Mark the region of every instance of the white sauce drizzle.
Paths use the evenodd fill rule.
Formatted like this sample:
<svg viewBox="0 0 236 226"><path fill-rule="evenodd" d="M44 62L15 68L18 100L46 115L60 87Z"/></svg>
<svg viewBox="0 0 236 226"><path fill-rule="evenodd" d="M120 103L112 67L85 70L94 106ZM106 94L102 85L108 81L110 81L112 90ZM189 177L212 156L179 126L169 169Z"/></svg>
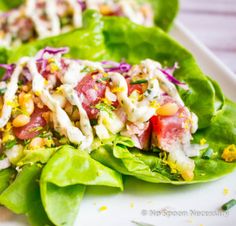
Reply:
<svg viewBox="0 0 236 226"><path fill-rule="evenodd" d="M141 62L141 63L144 67L146 70L147 78L151 79L157 79L161 88L165 92L170 96L174 98L181 106L184 106L184 104L174 84L169 81L163 73L159 70L161 67L161 66L158 62L148 59Z"/></svg>
<svg viewBox="0 0 236 226"><path fill-rule="evenodd" d="M78 95L71 85L65 84L67 85L63 85L64 94L69 102L73 105L74 105L78 108L80 116L80 127L84 135L84 140L81 146L82 150L91 146L93 141L93 131L91 126L90 121L86 112L82 106L82 105L79 99Z"/></svg>
<svg viewBox="0 0 236 226"><path fill-rule="evenodd" d="M29 69L32 74L33 78L33 83L32 88L34 93L38 94L38 95L46 106L53 112L54 128L60 133L68 137L69 140L73 143L80 145L85 139L85 138L79 128L75 127L72 123L70 119L64 110L60 107L60 103L56 100L53 97L45 87L45 79L38 72L36 64L34 59L31 59L28 64Z"/></svg>
<svg viewBox="0 0 236 226"><path fill-rule="evenodd" d="M71 7L71 9L73 12L73 23L74 27L81 27L82 25L82 9L80 5L77 0L67 0L67 1Z"/></svg>
<svg viewBox="0 0 236 226"><path fill-rule="evenodd" d="M10 81L7 85L7 89L4 95L4 99L3 100L4 102L0 119L0 128L2 128L6 125L10 118L11 117L12 107L13 102L16 96L16 93L18 88L18 84L17 84L22 70L28 59L29 58L22 58L17 65L11 77Z"/></svg>
<svg viewBox="0 0 236 226"><path fill-rule="evenodd" d="M120 90L117 94L117 97L120 104L124 109L127 115L129 121L134 122L132 123L143 122L148 121L155 113L156 109L149 106L143 102L138 102L136 106L128 96L128 88L127 83L125 79L121 74L117 73L109 73L111 79L114 86L120 88Z"/></svg>

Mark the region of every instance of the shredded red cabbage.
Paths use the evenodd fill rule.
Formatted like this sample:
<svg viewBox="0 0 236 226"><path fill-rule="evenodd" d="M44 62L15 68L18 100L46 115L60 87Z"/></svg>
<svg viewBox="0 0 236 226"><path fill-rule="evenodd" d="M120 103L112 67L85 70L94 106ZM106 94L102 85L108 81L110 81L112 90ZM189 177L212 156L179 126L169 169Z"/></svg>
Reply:
<svg viewBox="0 0 236 226"><path fill-rule="evenodd" d="M2 68L6 70L4 76L3 74L2 80L4 81L8 80L11 76L14 70L16 65L14 64L0 64L0 68Z"/></svg>
<svg viewBox="0 0 236 226"><path fill-rule="evenodd" d="M77 0L77 1L80 5L83 12L87 7L86 4L86 2L82 0Z"/></svg>
<svg viewBox="0 0 236 226"><path fill-rule="evenodd" d="M104 68L105 72L116 72L123 73L127 72L131 69L131 65L125 62L117 63L118 62L108 61L104 61L102 62L101 62Z"/></svg>
<svg viewBox="0 0 236 226"><path fill-rule="evenodd" d="M47 47L43 49L44 50L39 51L38 55L37 53L38 59L39 60L41 60L42 59L44 54L47 53L54 55L59 54L64 54L68 52L69 50L69 48L67 47L55 48L51 47Z"/></svg>
<svg viewBox="0 0 236 226"><path fill-rule="evenodd" d="M189 89L187 84L182 82L181 82L174 77L173 74L176 69L178 69L178 65L176 62L172 68L160 69L159 70L166 76L169 81L183 88L183 89L187 89L185 90Z"/></svg>
<svg viewBox="0 0 236 226"><path fill-rule="evenodd" d="M47 64L47 59L46 59L41 58L37 60L37 65L39 69L40 74L41 73L46 70Z"/></svg>

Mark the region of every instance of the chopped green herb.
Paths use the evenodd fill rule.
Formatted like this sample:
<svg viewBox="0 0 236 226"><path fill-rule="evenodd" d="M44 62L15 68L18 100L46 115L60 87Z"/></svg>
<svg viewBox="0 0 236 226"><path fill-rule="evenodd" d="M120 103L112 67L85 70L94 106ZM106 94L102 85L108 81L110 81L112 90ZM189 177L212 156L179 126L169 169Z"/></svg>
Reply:
<svg viewBox="0 0 236 226"><path fill-rule="evenodd" d="M144 79L139 79L141 80L131 81L130 83L131 85L138 84L148 83L148 80Z"/></svg>
<svg viewBox="0 0 236 226"><path fill-rule="evenodd" d="M17 86L22 86L23 85L23 81L21 80L19 80L17 84L19 85Z"/></svg>
<svg viewBox="0 0 236 226"><path fill-rule="evenodd" d="M147 93L150 94L151 94L151 90L149 89L147 89Z"/></svg>
<svg viewBox="0 0 236 226"><path fill-rule="evenodd" d="M142 222L132 221L131 222L138 226L154 226L154 225Z"/></svg>
<svg viewBox="0 0 236 226"><path fill-rule="evenodd" d="M99 103L94 107L101 111L104 111L108 113L111 118L112 116L112 111L115 110L115 107L111 105L108 105L104 103Z"/></svg>
<svg viewBox="0 0 236 226"><path fill-rule="evenodd" d="M8 88L3 88L1 89L0 90L0 96L5 94L5 93L7 89Z"/></svg>
<svg viewBox="0 0 236 226"><path fill-rule="evenodd" d="M2 160L6 157L4 155L0 155L0 160Z"/></svg>
<svg viewBox="0 0 236 226"><path fill-rule="evenodd" d="M23 140L24 146L28 145L29 144L31 140L29 139L25 140Z"/></svg>
<svg viewBox="0 0 236 226"><path fill-rule="evenodd" d="M114 106L103 103L99 103L94 107L98 109L98 110L105 111L111 111L115 110L115 107Z"/></svg>
<svg viewBox="0 0 236 226"><path fill-rule="evenodd" d="M7 142L4 144L4 149L8 150L9 149L10 149L17 144L17 141L15 140L11 140Z"/></svg>
<svg viewBox="0 0 236 226"><path fill-rule="evenodd" d="M68 144L69 142L69 141L66 137L62 137L59 141L60 144Z"/></svg>
<svg viewBox="0 0 236 226"><path fill-rule="evenodd" d="M203 153L202 158L205 159L210 159L211 158L213 153L214 153L213 149L209 148Z"/></svg>
<svg viewBox="0 0 236 226"><path fill-rule="evenodd" d="M45 131L42 132L42 133L38 135L39 137L44 138L51 138L52 137L52 133Z"/></svg>
<svg viewBox="0 0 236 226"><path fill-rule="evenodd" d="M69 19L66 15L64 18L63 16L60 20L61 25L64 26L69 24L70 22L70 17Z"/></svg>
<svg viewBox="0 0 236 226"><path fill-rule="evenodd" d="M229 201L223 205L222 204L222 208L221 206L222 210L226 211L230 209L231 208L236 205L236 200L234 199L233 199Z"/></svg>
<svg viewBox="0 0 236 226"><path fill-rule="evenodd" d="M156 153L160 153L161 151L159 148L155 147L153 147L152 151Z"/></svg>
<svg viewBox="0 0 236 226"><path fill-rule="evenodd" d="M88 66L86 66L81 70L82 74L84 72L90 72L90 70Z"/></svg>
<svg viewBox="0 0 236 226"><path fill-rule="evenodd" d="M43 127L39 126L34 128L33 128L28 131L32 132L37 132L43 129Z"/></svg>
<svg viewBox="0 0 236 226"><path fill-rule="evenodd" d="M91 126L93 126L97 125L98 122L97 119L91 119L90 122Z"/></svg>
<svg viewBox="0 0 236 226"><path fill-rule="evenodd" d="M108 77L103 77L97 80L95 81L98 83L110 80L110 78Z"/></svg>

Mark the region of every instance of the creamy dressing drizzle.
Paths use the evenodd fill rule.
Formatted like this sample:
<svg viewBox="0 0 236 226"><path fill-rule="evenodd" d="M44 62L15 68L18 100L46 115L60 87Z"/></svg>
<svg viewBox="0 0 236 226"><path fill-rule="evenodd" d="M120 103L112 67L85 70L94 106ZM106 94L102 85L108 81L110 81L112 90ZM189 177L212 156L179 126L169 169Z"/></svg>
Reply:
<svg viewBox="0 0 236 226"><path fill-rule="evenodd" d="M34 93L35 91L36 95L38 95L46 106L53 112L53 116L54 126L55 130L64 135L68 137L69 140L73 143L80 145L86 140L86 137L82 134L81 130L73 125L70 119L65 111L60 107L60 103L56 100L53 97L50 93L45 84L46 84L46 80L44 79L42 75L40 75L37 69L36 63L34 59L31 59L28 64L29 69L32 74L33 80L33 84L32 88Z"/></svg>
<svg viewBox="0 0 236 226"><path fill-rule="evenodd" d="M14 71L8 84L7 85L7 89L4 95L3 102L4 102L1 114L0 121L0 128L2 128L6 125L9 120L11 116L12 108L13 103L16 96L16 93L18 88L18 84L17 84L22 70L28 59L29 58L22 58L17 65Z"/></svg>
<svg viewBox="0 0 236 226"><path fill-rule="evenodd" d="M119 88L120 90L121 91L117 92L117 97L120 104L124 109L127 115L129 121L134 122L132 123L143 122L148 121L155 113L156 109L149 106L147 102L144 106L144 102L139 102L135 104L132 101L128 96L128 86L124 76L118 73L109 73L111 79L114 86Z"/></svg>
<svg viewBox="0 0 236 226"><path fill-rule="evenodd" d="M91 146L93 141L93 132L92 127L90 123L90 121L86 112L82 106L82 105L79 99L78 95L71 85L65 84L67 85L63 85L63 88L64 94L69 102L73 105L77 107L79 111L80 117L80 127L83 133L85 138L83 144L82 142L81 147L82 149L87 148Z"/></svg>
<svg viewBox="0 0 236 226"><path fill-rule="evenodd" d="M146 72L148 79L153 80L157 79L162 90L168 94L170 96L174 98L177 102L179 104L182 106L184 106L184 104L174 84L169 81L163 73L159 70L161 67L161 66L158 62L148 59L141 62L141 63L144 67L146 70ZM149 88L152 90L153 92L153 88Z"/></svg>
<svg viewBox="0 0 236 226"><path fill-rule="evenodd" d="M80 5L77 0L67 0L67 2L68 2L70 6L72 11L73 11L73 23L74 27L81 27L82 25L82 9Z"/></svg>

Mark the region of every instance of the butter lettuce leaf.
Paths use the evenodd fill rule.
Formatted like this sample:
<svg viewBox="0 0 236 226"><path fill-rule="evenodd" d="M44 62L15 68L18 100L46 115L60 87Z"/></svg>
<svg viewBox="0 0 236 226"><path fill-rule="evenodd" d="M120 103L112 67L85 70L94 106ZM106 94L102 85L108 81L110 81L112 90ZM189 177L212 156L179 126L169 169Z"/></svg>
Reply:
<svg viewBox="0 0 236 226"><path fill-rule="evenodd" d="M41 196L44 207L50 220L56 225L72 225L78 213L78 209L84 193L85 191L85 185L95 185L115 187L123 190L123 184L121 175L117 172L92 159L88 153L84 151L76 149L71 146L64 146L56 152L43 169L40 181Z"/></svg>
<svg viewBox="0 0 236 226"><path fill-rule="evenodd" d="M13 168L10 168L2 170L0 172L0 194L9 186L11 182L14 178L16 173L14 169Z"/></svg>
<svg viewBox="0 0 236 226"><path fill-rule="evenodd" d="M41 201L39 186L39 181L41 170L41 168L35 165L28 165L23 167L22 171L18 174L15 180L4 190L0 196L0 204L5 206L13 212L19 214L26 214L31 225L36 226L48 225L52 225L49 220L43 208Z"/></svg>
<svg viewBox="0 0 236 226"><path fill-rule="evenodd" d="M10 0L12 1L5 0L1 0L0 3L0 12L3 11L8 11L14 8L19 7L19 5L20 5L25 1L21 0Z"/></svg>
<svg viewBox="0 0 236 226"><path fill-rule="evenodd" d="M155 18L154 18L156 26L168 31L172 25L173 22L178 12L179 8L179 1L177 0L164 0L166 1L160 0L149 0L145 1L143 0L139 0L143 2L148 2L152 5L154 12Z"/></svg>

